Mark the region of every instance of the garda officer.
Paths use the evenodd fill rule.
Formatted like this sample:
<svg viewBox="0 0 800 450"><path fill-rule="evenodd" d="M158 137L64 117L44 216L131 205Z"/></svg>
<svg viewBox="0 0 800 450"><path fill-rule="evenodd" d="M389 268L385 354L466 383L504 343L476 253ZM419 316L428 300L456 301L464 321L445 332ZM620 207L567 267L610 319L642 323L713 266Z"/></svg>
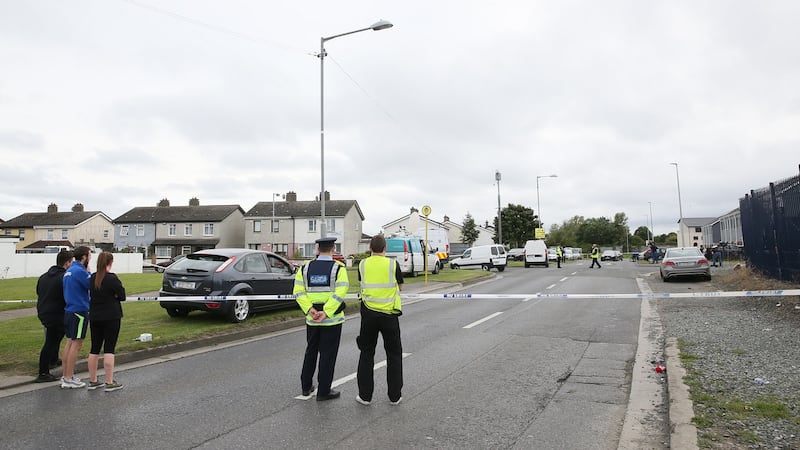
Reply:
<svg viewBox="0 0 800 450"><path fill-rule="evenodd" d="M559 243L556 247L557 261L557 268L561 268L561 263L563 259L563 249L562 247Z"/></svg>
<svg viewBox="0 0 800 450"><path fill-rule="evenodd" d="M357 381L359 393L355 400L360 404L369 405L372 399L374 388L374 358L379 332L382 336L387 357L387 373L388 395L391 404L396 405L401 402L403 381L402 366L402 345L398 318L402 313L401 297L399 293L403 280L401 269L395 259L386 257L386 241L383 235L377 235L372 238L370 245L371 256L361 261L359 268L361 310L361 324L357 343L360 353L357 374Z"/></svg>
<svg viewBox="0 0 800 450"><path fill-rule="evenodd" d="M596 264L598 268L601 268L600 262L600 253L599 249L596 244L592 244L591 255L592 263L590 267L591 268L593 268Z"/></svg>
<svg viewBox="0 0 800 450"><path fill-rule="evenodd" d="M349 287L349 280L343 264L333 259L335 237L317 239L318 257L307 263L297 272L293 292L300 307L306 315L307 333L307 343L301 375L302 394L307 397L314 391L313 378L319 354L318 390L316 398L319 402L340 397L340 392L331 389L343 324L345 320L344 312L345 304L344 300Z"/></svg>

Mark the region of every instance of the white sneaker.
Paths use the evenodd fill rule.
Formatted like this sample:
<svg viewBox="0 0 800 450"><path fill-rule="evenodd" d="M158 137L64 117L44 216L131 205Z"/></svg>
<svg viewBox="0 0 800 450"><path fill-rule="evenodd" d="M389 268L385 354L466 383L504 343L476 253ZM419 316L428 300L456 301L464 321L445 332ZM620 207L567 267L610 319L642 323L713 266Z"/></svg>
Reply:
<svg viewBox="0 0 800 450"><path fill-rule="evenodd" d="M401 397L396 401L390 401L390 404L393 405L399 405L402 401L402 397Z"/></svg>
<svg viewBox="0 0 800 450"><path fill-rule="evenodd" d="M85 387L86 383L81 381L81 380L73 375L71 378L67 378L61 377L61 389L76 389Z"/></svg>
<svg viewBox="0 0 800 450"><path fill-rule="evenodd" d="M365 405L370 405L371 402L369 401L363 400L360 396L358 394L355 400L360 404Z"/></svg>

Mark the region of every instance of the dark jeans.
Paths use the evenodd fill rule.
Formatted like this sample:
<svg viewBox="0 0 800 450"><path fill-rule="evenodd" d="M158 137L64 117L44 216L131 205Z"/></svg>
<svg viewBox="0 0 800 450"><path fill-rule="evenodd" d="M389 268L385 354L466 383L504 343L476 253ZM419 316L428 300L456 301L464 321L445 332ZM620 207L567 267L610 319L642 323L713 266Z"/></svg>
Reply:
<svg viewBox="0 0 800 450"><path fill-rule="evenodd" d="M402 364L402 346L398 315L380 313L361 306L361 323L359 335L357 339L357 345L361 352L359 359L357 374L357 380L360 398L371 402L374 390L374 360L378 336L379 332L382 336L387 357L387 376L388 394L390 401L395 402L402 396L403 379Z"/></svg>
<svg viewBox="0 0 800 450"><path fill-rule="evenodd" d="M45 329L45 340L40 353L39 362L39 374L46 374L50 373L50 365L56 363L58 359L58 354L60 346L65 334L63 320L43 322Z"/></svg>
<svg viewBox="0 0 800 450"><path fill-rule="evenodd" d="M595 265L596 264L598 268L601 268L600 261L599 263L599 258L592 258L592 263L590 267L591 268L593 268Z"/></svg>
<svg viewBox="0 0 800 450"><path fill-rule="evenodd" d="M313 378L317 363L317 358L319 354L319 370L317 378L318 382L317 396L324 396L330 393L342 330L342 324L330 326L307 326L307 343L301 375L301 386L303 391L310 390L313 384Z"/></svg>

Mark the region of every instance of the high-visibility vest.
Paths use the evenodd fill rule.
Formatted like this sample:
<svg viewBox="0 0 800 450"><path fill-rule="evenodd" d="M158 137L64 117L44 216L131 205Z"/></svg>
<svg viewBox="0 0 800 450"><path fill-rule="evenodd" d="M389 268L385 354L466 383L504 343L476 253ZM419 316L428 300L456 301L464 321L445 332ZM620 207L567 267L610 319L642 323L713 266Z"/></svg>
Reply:
<svg viewBox="0 0 800 450"><path fill-rule="evenodd" d="M563 256L562 250L561 247L557 247L556 250L557 255L559 258Z"/></svg>
<svg viewBox="0 0 800 450"><path fill-rule="evenodd" d="M397 261L383 256L374 255L360 262L359 271L361 282L360 298L365 306L371 310L389 314L398 314L402 311L401 299L395 275Z"/></svg>
<svg viewBox="0 0 800 450"><path fill-rule="evenodd" d="M591 252L591 257L595 259L597 259L599 256L599 249L597 248L593 248Z"/></svg>
<svg viewBox="0 0 800 450"><path fill-rule="evenodd" d="M346 270L341 262L330 260L321 260L317 259L306 263L297 273L293 293L299 306L306 314L306 323L310 326L329 326L341 324L345 321L344 311L339 309L347 294L349 287L349 282ZM309 312L312 306L325 312L327 316L322 322L314 322Z"/></svg>

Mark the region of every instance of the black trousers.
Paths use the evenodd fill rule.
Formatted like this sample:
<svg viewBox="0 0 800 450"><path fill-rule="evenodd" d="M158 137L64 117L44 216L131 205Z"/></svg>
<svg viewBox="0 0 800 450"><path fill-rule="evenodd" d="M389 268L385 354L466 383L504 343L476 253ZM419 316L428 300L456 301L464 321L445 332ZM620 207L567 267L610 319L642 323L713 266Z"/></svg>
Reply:
<svg viewBox="0 0 800 450"><path fill-rule="evenodd" d="M45 340L42 348L40 352L39 363L39 374L50 374L50 365L56 363L58 359L58 354L62 340L65 334L63 320L56 320L43 323L45 330Z"/></svg>
<svg viewBox="0 0 800 450"><path fill-rule="evenodd" d="M402 346L398 315L380 313L361 306L361 321L360 332L357 338L357 345L360 350L360 354L357 372L357 380L360 398L371 402L374 390L374 363L378 334L382 336L387 359L387 376L388 394L390 401L395 402L402 396L403 378L402 359Z"/></svg>
<svg viewBox="0 0 800 450"><path fill-rule="evenodd" d="M310 390L313 384L313 378L317 363L317 359L319 354L319 369L317 379L318 383L317 396L324 396L330 393L340 341L342 329L342 324L330 326L307 326L307 343L301 375L301 384L302 390Z"/></svg>
<svg viewBox="0 0 800 450"><path fill-rule="evenodd" d="M558 256L557 259L557 267L560 268L561 268L562 257L560 256Z"/></svg>
<svg viewBox="0 0 800 450"><path fill-rule="evenodd" d="M591 268L593 268L595 265L596 264L598 268L601 268L600 262L599 258L592 258L592 263L590 267Z"/></svg>

